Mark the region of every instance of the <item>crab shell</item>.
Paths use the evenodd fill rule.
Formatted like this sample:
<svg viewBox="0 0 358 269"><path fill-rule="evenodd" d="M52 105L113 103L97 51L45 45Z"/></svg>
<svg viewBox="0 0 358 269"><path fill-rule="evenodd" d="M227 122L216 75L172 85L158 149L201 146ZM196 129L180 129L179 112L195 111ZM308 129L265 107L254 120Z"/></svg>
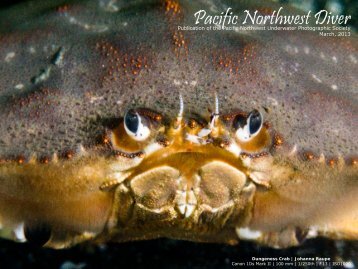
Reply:
<svg viewBox="0 0 358 269"><path fill-rule="evenodd" d="M358 176L356 162L357 143L354 139L357 129L355 117L357 110L356 89L357 37L322 40L314 33L290 34L278 32L246 33L228 31L191 32L178 30L177 25L194 25L193 13L201 8L222 9L226 4L207 6L185 2L164 1L138 8L135 3L122 4L120 11L111 5L100 5L96 2L58 6L47 4L52 13L26 24L20 21L1 30L4 34L0 44L1 64L0 111L2 115L0 131L0 212L1 236L21 241L38 242L48 247L61 248L91 239L97 242L138 240L162 237L199 241L235 243L242 238L274 247L287 247L301 243L306 237L325 236L333 238L358 239ZM233 123L239 115L246 119L253 109L260 110L265 120L259 132L249 142L238 139ZM150 137L138 142L126 133L123 118L129 109L135 109L150 130ZM258 9L263 13L279 8L273 4L258 3L252 6L236 3L233 10ZM12 14L0 14L4 21ZM152 35L143 31L157 29ZM33 14L28 12L26 18L31 19ZM108 18L104 24L100 18Z"/></svg>

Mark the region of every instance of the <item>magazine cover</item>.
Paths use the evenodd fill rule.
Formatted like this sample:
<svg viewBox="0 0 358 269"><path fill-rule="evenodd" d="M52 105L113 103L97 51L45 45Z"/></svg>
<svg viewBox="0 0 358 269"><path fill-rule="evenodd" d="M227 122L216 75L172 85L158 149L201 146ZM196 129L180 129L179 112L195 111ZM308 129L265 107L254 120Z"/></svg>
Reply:
<svg viewBox="0 0 358 269"><path fill-rule="evenodd" d="M356 268L358 264L358 120L358 77L357 0L279 0L275 1L213 0L88 0L2 1L0 8L0 268L7 268L272 268Z"/></svg>

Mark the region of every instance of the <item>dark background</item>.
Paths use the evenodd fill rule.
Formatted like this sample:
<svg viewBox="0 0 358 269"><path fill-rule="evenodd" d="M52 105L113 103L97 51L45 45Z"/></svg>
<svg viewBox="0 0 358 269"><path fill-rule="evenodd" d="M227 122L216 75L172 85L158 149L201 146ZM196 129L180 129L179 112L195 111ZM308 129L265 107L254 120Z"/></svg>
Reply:
<svg viewBox="0 0 358 269"><path fill-rule="evenodd" d="M333 261L353 261L356 268L358 264L358 242L336 241L319 238L312 240L307 240L302 246L283 250L278 250L261 247L253 243L243 242L236 246L231 246L218 244L196 243L163 239L147 241L123 243L119 244L111 243L99 246L87 244L80 245L70 249L58 250L41 248L29 245L0 240L0 268L58 268L63 269L86 268L168 268L172 269L181 268L244 268L239 266L233 267L231 262L244 262L251 261L253 257L329 257ZM309 266L305 268L324 268L323 267ZM345 268L340 266L331 268ZM295 269L304 267L291 267Z"/></svg>

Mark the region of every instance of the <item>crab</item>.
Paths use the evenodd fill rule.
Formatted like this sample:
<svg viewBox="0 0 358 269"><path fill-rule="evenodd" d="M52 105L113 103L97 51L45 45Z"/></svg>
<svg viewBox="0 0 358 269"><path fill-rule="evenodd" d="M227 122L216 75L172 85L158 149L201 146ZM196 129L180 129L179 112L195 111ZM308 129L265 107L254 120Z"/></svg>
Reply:
<svg viewBox="0 0 358 269"><path fill-rule="evenodd" d="M204 8L213 11L226 7L225 3L204 5L168 0L146 5L139 10L135 3L93 2L56 6L52 3L46 8L52 12L27 24L20 21L15 26L5 23L7 14L0 14L5 26L0 44L1 73L0 100L0 236L14 240L34 242L47 247L62 248L89 240L94 242L144 240L162 237L203 242L217 242L235 244L240 240L252 240L260 244L280 248L298 245L305 239L320 236L336 239L358 239L358 181L356 132L357 93L356 89L357 41L356 37L327 37L323 40L315 33L304 33L302 40L297 33L221 31L195 32L179 30L178 25L193 25L195 11ZM236 3L232 10L259 9L263 14L279 7L274 5ZM144 29L156 29L154 34L143 33Z"/></svg>

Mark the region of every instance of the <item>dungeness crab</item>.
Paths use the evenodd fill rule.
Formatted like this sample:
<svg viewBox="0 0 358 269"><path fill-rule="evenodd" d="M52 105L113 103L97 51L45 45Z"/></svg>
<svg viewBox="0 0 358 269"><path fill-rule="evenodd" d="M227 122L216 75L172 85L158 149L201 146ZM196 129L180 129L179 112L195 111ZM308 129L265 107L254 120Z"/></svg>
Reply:
<svg viewBox="0 0 358 269"><path fill-rule="evenodd" d="M164 237L196 241L235 243L240 239L253 240L272 247L286 247L299 244L304 238L318 236L358 240L357 112L357 36L351 32L351 36L324 37L313 31L251 31L237 30L185 31L177 26L195 25L194 12L203 9L209 14L218 14L231 6L233 12L242 16L242 10L258 10L259 14L269 14L280 6L264 1L248 5L246 1L208 3L170 0L162 1L114 1L100 0L56 5L52 1L26 4L18 10L7 10L0 14L0 113L0 236L23 241L35 242L59 249L90 239L98 242L138 240ZM297 13L298 11L285 7L281 14Z"/></svg>

